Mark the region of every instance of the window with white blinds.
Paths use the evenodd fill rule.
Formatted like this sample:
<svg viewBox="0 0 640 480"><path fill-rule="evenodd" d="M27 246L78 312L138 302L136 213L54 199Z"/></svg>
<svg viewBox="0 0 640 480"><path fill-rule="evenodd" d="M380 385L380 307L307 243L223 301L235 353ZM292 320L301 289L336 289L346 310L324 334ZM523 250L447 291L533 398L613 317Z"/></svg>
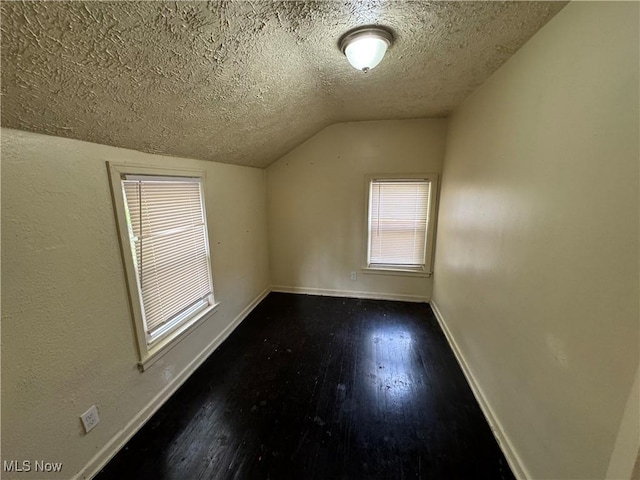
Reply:
<svg viewBox="0 0 640 480"><path fill-rule="evenodd" d="M201 183L199 178L134 175L123 175L121 181L129 240L142 311L142 318L147 346L153 344L213 304L213 291Z"/></svg>
<svg viewBox="0 0 640 480"><path fill-rule="evenodd" d="M431 181L423 179L375 179L370 182L369 197L369 215L368 222L369 230L368 263L370 267L380 266L385 267L420 268L425 266L427 250L427 237L430 211Z"/></svg>

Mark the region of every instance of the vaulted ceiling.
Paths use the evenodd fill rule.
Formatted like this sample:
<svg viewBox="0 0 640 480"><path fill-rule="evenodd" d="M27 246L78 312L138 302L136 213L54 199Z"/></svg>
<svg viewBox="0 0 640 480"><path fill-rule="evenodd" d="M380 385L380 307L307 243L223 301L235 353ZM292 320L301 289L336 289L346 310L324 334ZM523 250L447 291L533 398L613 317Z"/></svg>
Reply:
<svg viewBox="0 0 640 480"><path fill-rule="evenodd" d="M465 2L331 0L314 2L241 1L237 2L1 2L2 58L1 85L3 126L155 153L265 167L330 123L342 121L446 116L539 29L564 6L566 2ZM389 26L397 39L381 64L366 75L352 68L338 49L338 39L347 30L366 23Z"/></svg>

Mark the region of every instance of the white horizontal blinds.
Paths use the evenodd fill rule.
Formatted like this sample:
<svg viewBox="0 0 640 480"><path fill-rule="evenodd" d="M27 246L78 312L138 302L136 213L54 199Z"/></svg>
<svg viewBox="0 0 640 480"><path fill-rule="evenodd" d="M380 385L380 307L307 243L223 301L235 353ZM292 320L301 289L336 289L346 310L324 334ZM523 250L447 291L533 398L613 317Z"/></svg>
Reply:
<svg viewBox="0 0 640 480"><path fill-rule="evenodd" d="M199 308L208 305L212 289L200 182L196 179L152 177L126 177L122 181L127 209L127 218L143 308L143 313L148 343Z"/></svg>
<svg viewBox="0 0 640 480"><path fill-rule="evenodd" d="M372 180L370 190L369 229L370 229L369 264L387 265L420 266L424 265L430 195L430 182L426 180Z"/></svg>

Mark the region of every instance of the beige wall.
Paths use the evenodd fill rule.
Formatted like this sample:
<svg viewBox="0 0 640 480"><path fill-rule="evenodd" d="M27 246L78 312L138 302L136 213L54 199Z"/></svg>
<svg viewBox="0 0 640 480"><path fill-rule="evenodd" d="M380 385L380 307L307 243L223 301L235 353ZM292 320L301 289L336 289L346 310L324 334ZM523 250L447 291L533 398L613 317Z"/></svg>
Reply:
<svg viewBox="0 0 640 480"><path fill-rule="evenodd" d="M65 463L59 478L70 478L88 464L87 474L131 433L193 368L215 344L215 340L269 284L266 221L266 173L262 170L216 163L158 156L83 142L2 129L2 460L42 460ZM142 163L153 162L168 166L206 170L205 190L216 299L221 302L219 311L143 373L139 372L122 262L112 207L105 161ZM79 417L91 404L98 404L101 422L94 430L84 436ZM14 474L15 478L42 478L42 473Z"/></svg>
<svg viewBox="0 0 640 480"><path fill-rule="evenodd" d="M533 478L602 478L606 475L624 414L636 427L640 422L637 415L638 398L630 399L639 353L639 152L638 3L598 2L571 2L457 110L450 123L441 197L436 252L434 299L451 334L496 419L526 473ZM633 444L623 470L630 473L638 446L637 427L634 434L623 434Z"/></svg>
<svg viewBox="0 0 640 480"><path fill-rule="evenodd" d="M268 206L271 278L274 289L287 291L426 300L430 299L432 279L392 275L364 274L361 270L365 260L365 175L380 173L440 173L442 165L447 121L441 119L339 123L326 128L272 165L268 169ZM357 281L352 281L349 274L353 271L357 272Z"/></svg>

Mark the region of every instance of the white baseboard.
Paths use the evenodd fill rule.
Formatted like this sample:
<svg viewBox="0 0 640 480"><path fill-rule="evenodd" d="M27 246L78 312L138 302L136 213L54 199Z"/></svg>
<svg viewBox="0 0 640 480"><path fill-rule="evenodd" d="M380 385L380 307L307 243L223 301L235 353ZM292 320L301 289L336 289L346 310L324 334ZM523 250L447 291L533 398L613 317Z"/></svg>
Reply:
<svg viewBox="0 0 640 480"><path fill-rule="evenodd" d="M196 357L161 391L120 431L96 454L80 472L73 477L74 480L91 478L97 474L170 397L251 312L271 291L267 288L256 297L248 306L244 308L228 326Z"/></svg>
<svg viewBox="0 0 640 480"><path fill-rule="evenodd" d="M431 297L423 296L418 296L399 294L385 293L367 292L344 290L324 289L275 285L271 287L271 292L303 294L338 297L369 299L400 301L423 303L428 303Z"/></svg>
<svg viewBox="0 0 640 480"><path fill-rule="evenodd" d="M435 302L431 300L430 305L439 324L444 333L453 352L479 405L513 473L518 480L524 480L532 477L524 466L521 459L517 454L513 446L488 402L480 386L474 377L465 359L441 314Z"/></svg>

